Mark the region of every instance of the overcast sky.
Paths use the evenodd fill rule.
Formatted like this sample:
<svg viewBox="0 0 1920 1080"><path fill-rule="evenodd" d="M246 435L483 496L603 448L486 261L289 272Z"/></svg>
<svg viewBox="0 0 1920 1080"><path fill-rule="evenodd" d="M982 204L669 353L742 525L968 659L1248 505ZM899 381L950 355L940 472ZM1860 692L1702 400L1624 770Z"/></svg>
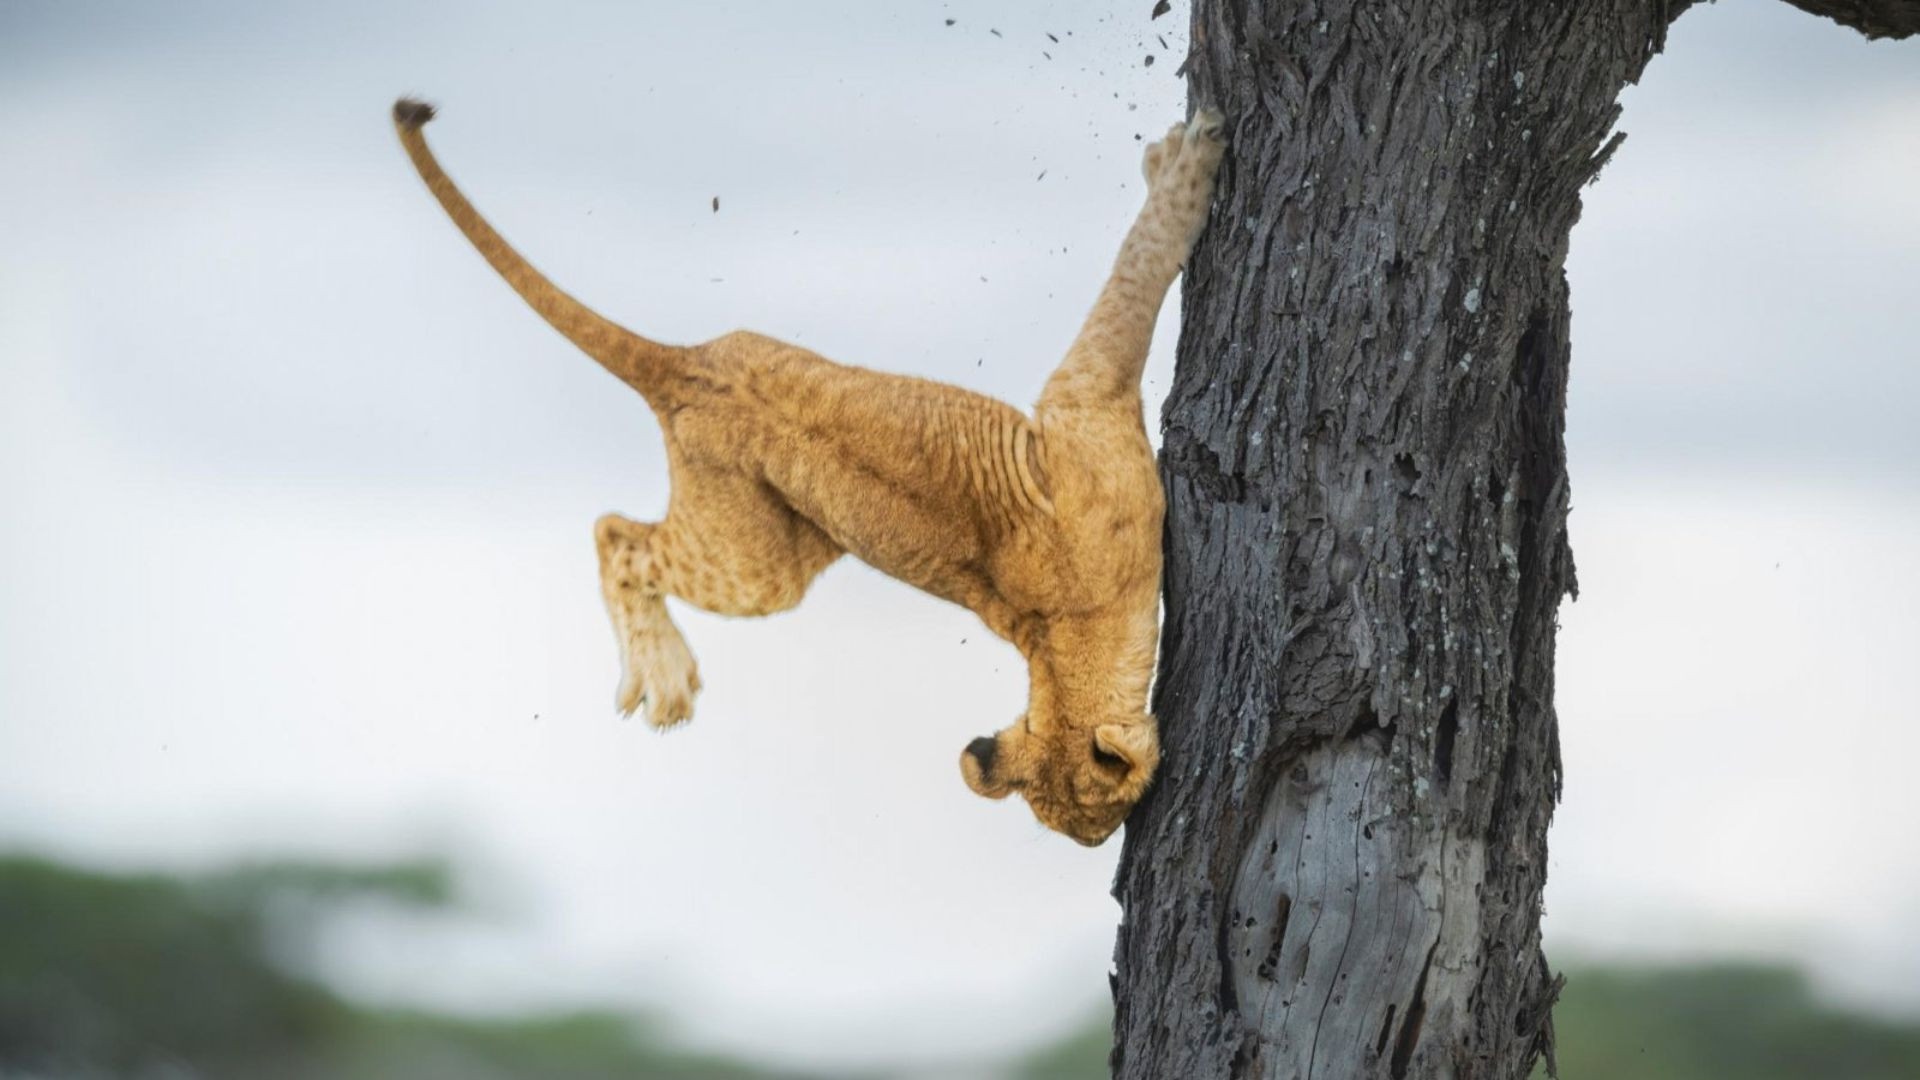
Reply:
<svg viewBox="0 0 1920 1080"><path fill-rule="evenodd" d="M1183 114L1184 18L1098 3L172 4L3 1L0 13L0 841L112 865L202 865L267 849L354 856L448 849L471 865L478 908L449 931L364 919L330 955L339 975L366 992L471 1007L610 1000L662 1008L701 1038L826 1060L1010 1048L1062 1029L1102 1000L1116 909L1107 892L1118 842L1088 852L962 787L957 752L1023 707L1024 669L974 618L847 561L827 573L800 611L762 622L682 617L707 685L693 726L664 737L613 716L616 658L598 595L589 526L605 510L657 516L667 492L658 435L645 406L528 313L447 223L396 147L385 109L403 91L439 102L435 149L486 215L567 289L651 336L693 341L746 325L852 362L955 381L1026 404L1072 336L1139 201L1138 148ZM1805 958L1835 992L1885 1008L1920 1010L1920 735L1908 686L1919 646L1920 416L1920 43L1878 44L1769 0L1733 0L1689 13L1626 104L1627 142L1589 197L1572 249L1576 349L1568 421L1582 599L1563 610L1559 687L1568 784L1553 838L1548 934L1563 955L1732 952ZM1147 379L1155 400L1172 359L1169 315Z"/></svg>

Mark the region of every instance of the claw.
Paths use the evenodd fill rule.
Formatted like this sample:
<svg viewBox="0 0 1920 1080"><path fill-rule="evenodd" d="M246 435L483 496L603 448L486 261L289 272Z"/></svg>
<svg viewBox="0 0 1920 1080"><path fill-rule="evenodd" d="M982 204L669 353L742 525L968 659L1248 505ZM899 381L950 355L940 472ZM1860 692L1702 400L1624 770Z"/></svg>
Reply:
<svg viewBox="0 0 1920 1080"><path fill-rule="evenodd" d="M616 691L615 702L616 708L622 717L631 718L644 702L646 696L643 686L636 674L626 673Z"/></svg>
<svg viewBox="0 0 1920 1080"><path fill-rule="evenodd" d="M1189 133L1211 140L1221 138L1224 132L1225 122L1223 115L1215 109L1208 107L1198 111L1188 129Z"/></svg>

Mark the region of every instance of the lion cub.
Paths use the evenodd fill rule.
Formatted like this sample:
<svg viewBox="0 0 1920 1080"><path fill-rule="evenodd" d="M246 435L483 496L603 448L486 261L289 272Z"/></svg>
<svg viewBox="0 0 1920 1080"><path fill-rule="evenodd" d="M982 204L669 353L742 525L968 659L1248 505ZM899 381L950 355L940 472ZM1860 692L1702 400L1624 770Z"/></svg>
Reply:
<svg viewBox="0 0 1920 1080"><path fill-rule="evenodd" d="M796 606L814 577L843 553L972 611L1027 658L1031 687L1027 713L997 735L973 740L959 759L966 784L991 799L1021 793L1040 822L1086 845L1099 844L1118 827L1152 779L1159 757L1156 724L1146 701L1157 642L1163 496L1143 422L1139 383L1158 309L1203 226L1223 145L1221 117L1207 110L1148 147L1143 165L1150 193L1082 330L1045 386L1031 418L996 400L943 384L836 364L804 349L745 331L684 348L655 342L616 325L561 291L513 250L474 209L437 163L421 133L434 108L403 98L392 111L405 151L455 224L517 292L563 335L643 396L660 419L671 482L669 511L655 524L608 514L595 524L603 593L624 663L616 704L629 714L644 703L649 723L663 729L689 720L700 682L692 655L663 602L670 595L713 612L750 617Z"/></svg>

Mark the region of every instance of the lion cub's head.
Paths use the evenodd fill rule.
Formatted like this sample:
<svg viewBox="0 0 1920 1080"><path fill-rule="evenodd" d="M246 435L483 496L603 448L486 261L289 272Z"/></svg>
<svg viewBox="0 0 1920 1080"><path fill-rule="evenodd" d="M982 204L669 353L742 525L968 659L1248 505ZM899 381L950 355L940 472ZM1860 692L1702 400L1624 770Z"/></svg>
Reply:
<svg viewBox="0 0 1920 1080"><path fill-rule="evenodd" d="M1119 827L1150 782L1160 758L1155 718L1140 714L1125 721L1082 727L1062 723L1034 729L1026 718L992 736L974 739L960 756L965 783L976 793L995 800L1016 792L1024 796L1037 819L1044 825L1090 847L1101 843Z"/></svg>

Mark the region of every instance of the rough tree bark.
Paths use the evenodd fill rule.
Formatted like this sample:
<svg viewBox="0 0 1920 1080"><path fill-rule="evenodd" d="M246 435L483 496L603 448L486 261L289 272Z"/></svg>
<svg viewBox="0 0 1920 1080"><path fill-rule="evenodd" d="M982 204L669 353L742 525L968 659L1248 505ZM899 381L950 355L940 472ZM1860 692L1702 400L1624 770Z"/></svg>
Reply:
<svg viewBox="0 0 1920 1080"><path fill-rule="evenodd" d="M1156 698L1164 751L1161 778L1129 822L1115 892L1125 911L1116 949L1114 1076L1136 1080L1236 1077L1525 1077L1552 1046L1550 1010L1558 988L1538 940L1547 828L1561 784L1552 679L1557 608L1575 589L1562 432L1569 361L1569 305L1563 263L1581 192L1618 144L1616 97L1656 53L1686 0L1194 0L1189 96L1222 107L1233 133L1210 224L1188 268L1178 368L1163 415L1167 515L1166 626ZM1872 36L1911 34L1920 24L1916 0L1791 0Z"/></svg>

